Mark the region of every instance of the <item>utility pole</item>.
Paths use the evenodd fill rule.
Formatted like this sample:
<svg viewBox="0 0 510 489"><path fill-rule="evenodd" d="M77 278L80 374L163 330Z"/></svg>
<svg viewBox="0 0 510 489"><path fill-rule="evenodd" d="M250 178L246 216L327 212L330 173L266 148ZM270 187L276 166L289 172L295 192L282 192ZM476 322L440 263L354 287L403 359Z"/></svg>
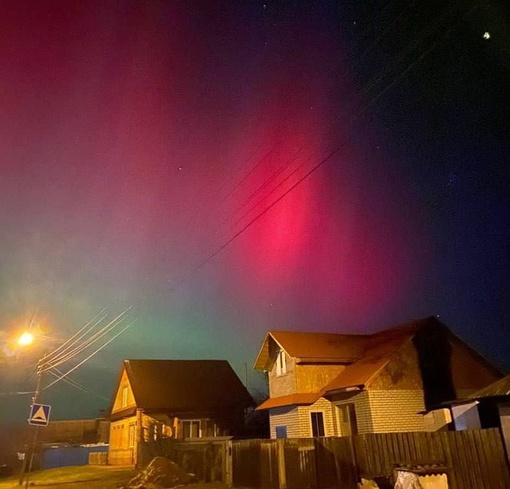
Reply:
<svg viewBox="0 0 510 489"><path fill-rule="evenodd" d="M33 407L36 403L38 399L40 393L42 380L42 366L46 357L46 354L38 361L36 369L36 387L32 399L30 411L31 412ZM33 438L28 461L28 468L26 477L25 482L25 489L28 489L31 471L32 469L34 456L36 448L38 435L39 426L37 424L34 428ZM26 460L27 454L25 454L25 459L23 464L22 471L19 481L19 485L22 485L23 483L24 474L27 462Z"/></svg>

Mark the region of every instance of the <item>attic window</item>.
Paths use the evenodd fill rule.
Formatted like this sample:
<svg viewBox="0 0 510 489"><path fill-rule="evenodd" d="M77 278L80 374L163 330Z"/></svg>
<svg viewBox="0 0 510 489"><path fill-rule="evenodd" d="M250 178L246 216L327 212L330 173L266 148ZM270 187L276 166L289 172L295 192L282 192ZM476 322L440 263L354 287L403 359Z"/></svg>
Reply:
<svg viewBox="0 0 510 489"><path fill-rule="evenodd" d="M123 387L122 392L121 406L124 408L125 407L128 405L128 387Z"/></svg>
<svg viewBox="0 0 510 489"><path fill-rule="evenodd" d="M283 350L279 350L277 354L276 363L276 375L279 376L285 374L287 371L286 356L284 351Z"/></svg>

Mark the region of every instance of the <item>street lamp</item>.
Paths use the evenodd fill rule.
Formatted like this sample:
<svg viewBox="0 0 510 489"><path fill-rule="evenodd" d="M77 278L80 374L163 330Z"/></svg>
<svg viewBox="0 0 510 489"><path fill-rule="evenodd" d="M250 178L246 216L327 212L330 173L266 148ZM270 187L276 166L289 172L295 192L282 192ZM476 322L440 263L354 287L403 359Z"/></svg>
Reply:
<svg viewBox="0 0 510 489"><path fill-rule="evenodd" d="M120 328L121 324L129 317L130 306L111 320L107 320L108 316L105 310L99 312L71 337L56 348L43 355L37 363L36 374L36 386L32 401L29 423L35 426L33 441L28 466L25 488L28 489L30 474L37 441L38 426L46 426L49 420L50 406L37 404L41 388L43 374L70 360L86 350L94 344L116 329L118 330L111 338L102 341L102 345L98 347L72 368L45 387L50 387L58 381L62 380L105 347L121 334L131 327L134 321ZM18 340L18 346L23 347L31 344L35 339L32 333L28 332L21 335ZM22 485L26 460L25 456L21 477L19 483Z"/></svg>
<svg viewBox="0 0 510 489"><path fill-rule="evenodd" d="M42 364L46 358L46 353L37 361L36 374L36 385L31 402L31 407L36 403L41 389L42 372ZM37 441L38 430L38 426L35 426L31 450L28 462L28 472L27 474L25 488L27 488L29 483L30 473L32 467L34 454ZM32 345L35 339L34 335L29 332L23 332L19 337L17 341L18 346L25 347ZM25 452L19 483L19 485L22 485L27 461Z"/></svg>
<svg viewBox="0 0 510 489"><path fill-rule="evenodd" d="M34 335L29 332L25 332L20 335L17 342L19 346L27 346L32 344L34 340Z"/></svg>

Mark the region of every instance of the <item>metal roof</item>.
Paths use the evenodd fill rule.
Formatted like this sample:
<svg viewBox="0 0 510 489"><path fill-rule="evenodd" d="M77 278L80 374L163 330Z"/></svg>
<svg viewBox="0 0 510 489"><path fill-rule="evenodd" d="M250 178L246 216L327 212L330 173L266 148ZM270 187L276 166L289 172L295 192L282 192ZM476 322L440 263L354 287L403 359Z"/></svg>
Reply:
<svg viewBox="0 0 510 489"><path fill-rule="evenodd" d="M489 397L506 396L510 396L510 375L508 375L469 396L469 398L474 399Z"/></svg>
<svg viewBox="0 0 510 489"><path fill-rule="evenodd" d="M171 412L176 413L220 410L231 407L247 407L253 405L253 399L228 362L224 360L163 360L135 359L133 360L124 360L123 366L126 371L136 403L137 407L149 411Z"/></svg>

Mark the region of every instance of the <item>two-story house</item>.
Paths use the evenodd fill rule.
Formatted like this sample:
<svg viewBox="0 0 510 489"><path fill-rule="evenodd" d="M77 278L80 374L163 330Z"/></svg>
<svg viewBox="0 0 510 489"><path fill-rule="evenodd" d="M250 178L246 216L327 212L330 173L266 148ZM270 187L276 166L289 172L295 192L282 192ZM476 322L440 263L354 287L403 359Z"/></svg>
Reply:
<svg viewBox="0 0 510 489"><path fill-rule="evenodd" d="M244 427L244 410L254 404L252 398L228 362L223 360L124 360L115 392L110 412L110 429L109 464L116 465L137 464L140 444L151 440L155 441L165 438L186 439L217 438L242 435Z"/></svg>
<svg viewBox="0 0 510 489"><path fill-rule="evenodd" d="M441 402L470 394L501 378L502 373L456 336L434 316L370 335L273 331L266 334L253 368L268 372L270 397L256 409L269 409L271 438L286 437L337 436L363 433L436 430L438 426L428 425L423 413L428 406L435 406Z"/></svg>

